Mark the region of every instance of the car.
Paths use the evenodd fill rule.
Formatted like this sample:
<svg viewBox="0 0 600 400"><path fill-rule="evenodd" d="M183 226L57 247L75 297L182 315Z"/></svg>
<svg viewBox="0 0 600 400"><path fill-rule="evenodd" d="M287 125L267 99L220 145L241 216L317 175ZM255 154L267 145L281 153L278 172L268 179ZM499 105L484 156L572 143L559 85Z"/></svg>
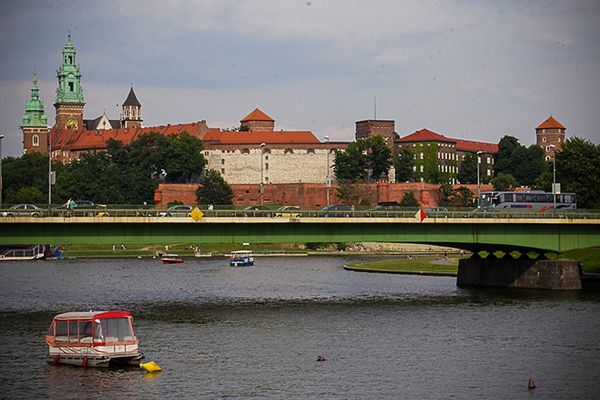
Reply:
<svg viewBox="0 0 600 400"><path fill-rule="evenodd" d="M268 212L268 207L261 205L251 205L249 206L248 206L243 209L244 215L245 217L264 216L268 216L267 210Z"/></svg>
<svg viewBox="0 0 600 400"><path fill-rule="evenodd" d="M193 206L187 205L174 205L170 207L165 211L157 213L159 217L186 217L191 215L191 211L193 210Z"/></svg>
<svg viewBox="0 0 600 400"><path fill-rule="evenodd" d="M14 205L7 210L0 213L2 217L31 216L29 217L42 217L44 210L32 204L18 204Z"/></svg>
<svg viewBox="0 0 600 400"><path fill-rule="evenodd" d="M323 208L317 213L318 217L350 217L354 211L354 207L347 205L331 205Z"/></svg>
<svg viewBox="0 0 600 400"><path fill-rule="evenodd" d="M283 206L274 211L274 217L293 218L297 218L301 216L300 207L296 206Z"/></svg>
<svg viewBox="0 0 600 400"><path fill-rule="evenodd" d="M448 212L449 212L447 208L445 207L428 207L430 208L425 208L424 213L429 217L447 217Z"/></svg>

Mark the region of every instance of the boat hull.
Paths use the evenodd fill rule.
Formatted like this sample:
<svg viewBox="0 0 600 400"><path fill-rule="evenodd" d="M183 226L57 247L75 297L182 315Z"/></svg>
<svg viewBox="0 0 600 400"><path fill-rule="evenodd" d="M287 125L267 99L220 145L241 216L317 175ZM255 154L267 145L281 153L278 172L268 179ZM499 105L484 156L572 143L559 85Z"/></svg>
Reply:
<svg viewBox="0 0 600 400"><path fill-rule="evenodd" d="M49 355L47 358L48 363L55 365L62 364L83 367L103 368L123 366L138 366L144 358L144 356L141 352L136 354L121 356L108 356L104 355L100 356L94 355L67 354L61 355Z"/></svg>
<svg viewBox="0 0 600 400"><path fill-rule="evenodd" d="M161 260L163 264L180 264L184 262L183 259L163 259Z"/></svg>

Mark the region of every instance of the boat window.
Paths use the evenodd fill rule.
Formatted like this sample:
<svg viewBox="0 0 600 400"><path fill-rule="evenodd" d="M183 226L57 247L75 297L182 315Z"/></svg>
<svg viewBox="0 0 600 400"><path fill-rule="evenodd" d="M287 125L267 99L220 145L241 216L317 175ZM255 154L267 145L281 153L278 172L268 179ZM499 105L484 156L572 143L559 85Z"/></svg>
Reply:
<svg viewBox="0 0 600 400"><path fill-rule="evenodd" d="M79 342L78 329L78 322L76 321L70 321L68 322L69 336L69 341L72 342Z"/></svg>
<svg viewBox="0 0 600 400"><path fill-rule="evenodd" d="M56 331L55 335L57 341L62 341L66 342L68 339L68 322L66 321L56 321Z"/></svg>
<svg viewBox="0 0 600 400"><path fill-rule="evenodd" d="M92 336L92 322L90 321L79 321L78 327L79 333L79 340L82 342L91 342Z"/></svg>
<svg viewBox="0 0 600 400"><path fill-rule="evenodd" d="M47 332L47 336L54 336L54 320L50 325Z"/></svg>
<svg viewBox="0 0 600 400"><path fill-rule="evenodd" d="M106 342L122 341L126 341L133 340L133 335L131 331L129 322L127 318L112 318L108 319L102 319L101 322L102 329Z"/></svg>

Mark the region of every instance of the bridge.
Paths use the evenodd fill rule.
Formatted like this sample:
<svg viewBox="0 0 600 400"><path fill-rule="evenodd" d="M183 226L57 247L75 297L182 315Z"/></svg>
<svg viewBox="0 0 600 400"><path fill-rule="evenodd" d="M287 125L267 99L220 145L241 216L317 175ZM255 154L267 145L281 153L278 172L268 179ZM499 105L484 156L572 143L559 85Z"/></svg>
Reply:
<svg viewBox="0 0 600 400"><path fill-rule="evenodd" d="M376 213L356 212L346 215L320 217L316 211L301 211L299 215L279 216L257 212L249 214L239 211L209 211L197 221L189 216L164 217L157 211L115 210L102 210L69 216L63 215L44 216L39 218L24 216L0 218L0 245L35 244L39 243L64 245L75 244L94 244L253 243L363 242L382 242L415 243L446 246L477 252L485 251L489 253L519 251L554 252L558 253L581 248L600 246L600 214L588 213L545 214L535 213L497 213L451 212L433 216L419 222L411 212L392 212Z"/></svg>

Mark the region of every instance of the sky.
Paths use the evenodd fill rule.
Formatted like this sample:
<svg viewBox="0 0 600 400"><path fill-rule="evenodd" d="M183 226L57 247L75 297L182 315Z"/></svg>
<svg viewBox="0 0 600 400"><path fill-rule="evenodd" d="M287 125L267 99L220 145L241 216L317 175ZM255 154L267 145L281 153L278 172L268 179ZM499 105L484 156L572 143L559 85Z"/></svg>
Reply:
<svg viewBox="0 0 600 400"><path fill-rule="evenodd" d="M329 135L331 141L353 141L355 121L373 118L395 120L396 131L401 137L423 128L451 137L497 143L503 135L513 135L526 145L535 143L535 127L551 115L567 127L567 137L579 136L600 144L600 1L428 0L255 0L102 0L0 1L0 130L3 156L22 155L21 121L30 93L32 74L35 65L49 126L54 123L54 98L57 85L56 73L69 32L77 52L85 98L85 118L96 118L104 112L116 120L132 83L142 107L143 126L183 123L206 120L210 127L231 128L257 107L275 119L275 129L312 131L320 140Z"/></svg>

